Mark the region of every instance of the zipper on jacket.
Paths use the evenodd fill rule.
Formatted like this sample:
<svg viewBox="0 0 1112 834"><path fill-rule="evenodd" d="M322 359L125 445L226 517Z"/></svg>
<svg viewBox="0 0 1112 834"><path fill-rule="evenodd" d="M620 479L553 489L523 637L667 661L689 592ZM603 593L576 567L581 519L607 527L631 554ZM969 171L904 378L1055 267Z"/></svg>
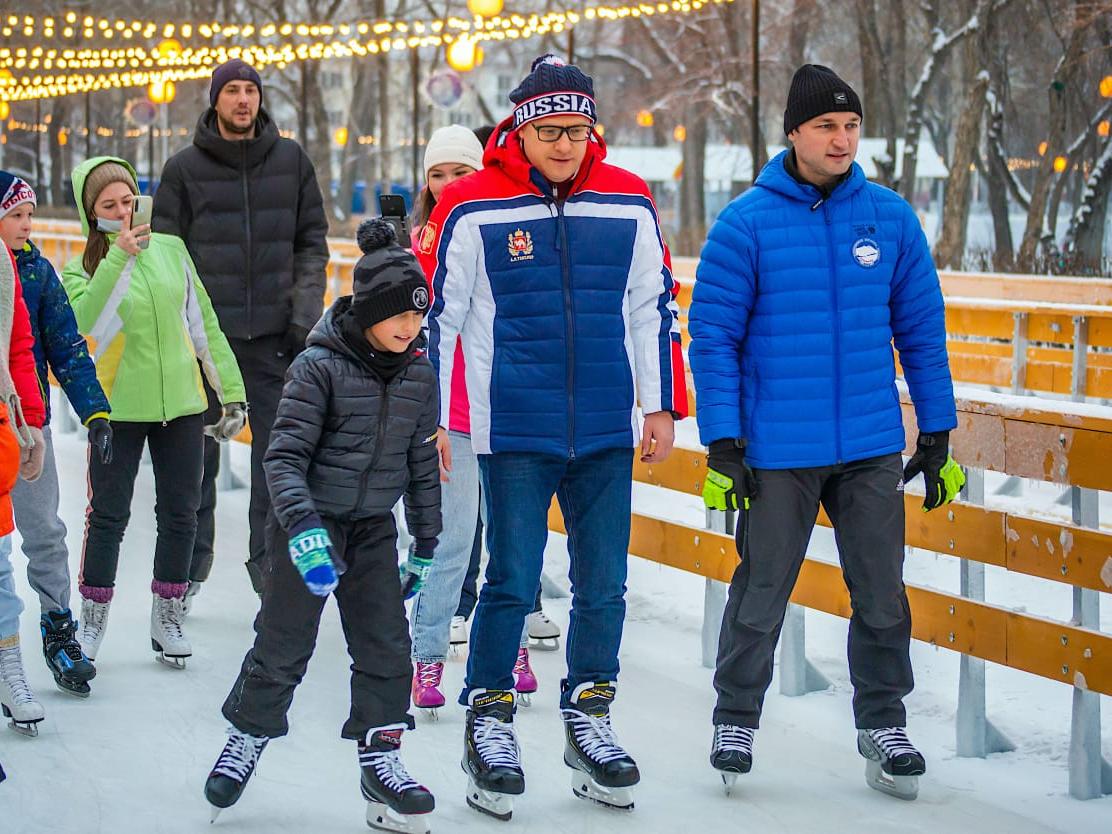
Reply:
<svg viewBox="0 0 1112 834"><path fill-rule="evenodd" d="M574 366L575 361L574 338L574 308L571 284L567 230L563 203L555 198L556 189L554 185L554 200L557 213L558 232L564 307L567 371L566 376L568 411L568 450L569 460L575 460L575 404L574 385L575 381Z"/></svg>
<svg viewBox="0 0 1112 834"><path fill-rule="evenodd" d="M829 280L832 309L833 363L834 377L833 382L836 460L839 465L842 461L841 426L841 393L840 379L841 371L839 310L836 277L836 253L833 237L832 220L829 208L824 200L822 204L828 247L828 256Z"/></svg>
<svg viewBox="0 0 1112 834"><path fill-rule="evenodd" d="M162 426L166 425L168 420L165 391L165 374L162 357L162 343L158 323L158 306L155 296L154 288L148 280L144 280L151 299L155 334L155 352L158 358L159 367L160 395L160 405L162 412ZM138 270L138 256L132 256L136 259L133 268L133 272Z"/></svg>
<svg viewBox="0 0 1112 834"><path fill-rule="evenodd" d="M370 462L362 474L360 482L360 486L353 511L358 512L363 505L370 476L375 469L380 458L385 436L386 425L388 417L391 383L383 383L382 403L378 423L378 433ZM402 371L399 376L405 372Z"/></svg>
<svg viewBox="0 0 1112 834"><path fill-rule="evenodd" d="M247 141L241 141L241 177L244 205L244 217L246 248L246 300L247 336L249 340L253 338L252 287L252 256L253 250L249 188L247 173Z"/></svg>

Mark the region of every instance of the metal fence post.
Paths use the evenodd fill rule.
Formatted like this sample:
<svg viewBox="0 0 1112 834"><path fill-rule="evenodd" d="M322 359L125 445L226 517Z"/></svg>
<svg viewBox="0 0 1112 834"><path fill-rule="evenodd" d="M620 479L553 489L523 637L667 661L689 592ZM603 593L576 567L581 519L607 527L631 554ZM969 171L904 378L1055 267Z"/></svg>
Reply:
<svg viewBox="0 0 1112 834"><path fill-rule="evenodd" d="M986 662L982 659L963 654L960 658L959 687L956 726L956 752L959 757L984 757L991 753L1015 750L1014 744L995 727L986 715L986 685L985 676ZM985 600L985 567L983 563L962 559L960 563L960 592L962 597L977 601ZM984 469L968 468L963 497L966 502L978 506L983 506L985 499ZM953 520L953 514L951 509L948 516Z"/></svg>
<svg viewBox="0 0 1112 834"><path fill-rule="evenodd" d="M728 594L728 587L726 583L708 578L705 582L704 603L704 612L702 628L702 665L707 668L715 668L716 664L720 631ZM733 536L735 528L735 513L731 511L722 512L706 509L706 526L708 530Z"/></svg>
<svg viewBox="0 0 1112 834"><path fill-rule="evenodd" d="M1073 342L1071 386L1071 393L1073 401L1084 401L1087 387L1087 359L1088 337L1088 322L1086 316L1075 316L1072 318L1074 329Z"/></svg>
<svg viewBox="0 0 1112 834"><path fill-rule="evenodd" d="M69 434L77 432L80 426L77 416L74 411L67 398L63 394L57 397L55 410L59 417L59 428L61 433L65 434Z"/></svg>
<svg viewBox="0 0 1112 834"><path fill-rule="evenodd" d="M219 443L220 449L220 455L219 470L216 482L217 491L227 491L244 488L247 484L234 473L231 462L230 447L230 442Z"/></svg>
<svg viewBox="0 0 1112 834"><path fill-rule="evenodd" d="M1112 766L1102 756L1101 737L1100 695L1082 686L1076 686L1073 693L1069 758L1069 788L1071 796L1080 799L1094 799L1112 791ZM1074 524L1094 529L1099 527L1099 494L1097 490L1073 487L1072 515ZM1098 591L1080 588L1073 588L1073 620L1082 627L1100 629L1100 599Z"/></svg>
<svg viewBox="0 0 1112 834"><path fill-rule="evenodd" d="M1022 393L1026 387L1026 377L1028 334L1028 317L1026 312L1013 312L1014 324L1012 378L1012 393Z"/></svg>
<svg viewBox="0 0 1112 834"><path fill-rule="evenodd" d="M825 690L832 685L829 679L807 659L805 651L805 607L789 603L780 636L779 678L781 695L798 696L811 692Z"/></svg>

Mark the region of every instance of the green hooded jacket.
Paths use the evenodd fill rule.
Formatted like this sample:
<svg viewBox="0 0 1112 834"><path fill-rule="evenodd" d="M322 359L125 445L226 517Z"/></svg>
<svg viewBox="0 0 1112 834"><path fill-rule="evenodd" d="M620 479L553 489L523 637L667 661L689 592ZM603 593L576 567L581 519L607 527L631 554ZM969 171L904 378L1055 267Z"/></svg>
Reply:
<svg viewBox="0 0 1112 834"><path fill-rule="evenodd" d="M114 244L116 235L109 235L110 249L91 277L85 272L80 255L65 265L62 279L81 332L91 339L98 379L111 402L113 421L162 422L206 411L207 403L200 367L222 404L247 401L241 373L184 243L176 236L154 233L147 249L133 257ZM119 162L135 176L134 168L122 159L106 156L89 159L77 166L72 174L73 188L84 234L90 233L82 198L85 180L93 169L104 162Z"/></svg>

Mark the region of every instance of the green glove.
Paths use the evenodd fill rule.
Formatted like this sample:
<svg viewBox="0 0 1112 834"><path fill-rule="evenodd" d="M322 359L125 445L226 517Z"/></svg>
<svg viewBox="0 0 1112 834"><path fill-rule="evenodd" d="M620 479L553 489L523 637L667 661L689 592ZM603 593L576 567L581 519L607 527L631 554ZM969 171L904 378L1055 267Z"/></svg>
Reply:
<svg viewBox="0 0 1112 834"><path fill-rule="evenodd" d="M745 460L745 444L744 440L721 439L712 442L708 450L707 471L702 492L704 503L708 509L724 511L736 511L740 506L748 511L750 500L757 495L757 481L754 473Z"/></svg>
<svg viewBox="0 0 1112 834"><path fill-rule="evenodd" d="M922 508L925 513L951 502L957 497L966 482L965 472L949 453L948 432L920 433L916 446L916 451L906 465L903 476L905 484L922 472L926 489Z"/></svg>
<svg viewBox="0 0 1112 834"><path fill-rule="evenodd" d="M419 539L410 551L406 562L401 565L399 569L403 598L407 600L414 596L422 590L430 572L435 551L436 539Z"/></svg>

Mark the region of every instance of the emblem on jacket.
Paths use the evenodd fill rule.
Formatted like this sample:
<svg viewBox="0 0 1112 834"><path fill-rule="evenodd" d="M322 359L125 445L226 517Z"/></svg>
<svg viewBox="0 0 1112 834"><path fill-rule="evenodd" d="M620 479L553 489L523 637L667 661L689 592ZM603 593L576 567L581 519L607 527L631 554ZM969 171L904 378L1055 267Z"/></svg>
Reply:
<svg viewBox="0 0 1112 834"><path fill-rule="evenodd" d="M860 238L853 244L852 251L853 257L859 265L865 268L870 268L876 265L880 259L880 250L878 245L874 240L867 238Z"/></svg>
<svg viewBox="0 0 1112 834"><path fill-rule="evenodd" d="M419 240L418 249L424 254L429 254L432 252L437 230L437 225L431 222L427 222L423 229Z"/></svg>
<svg viewBox="0 0 1112 834"><path fill-rule="evenodd" d="M515 262L533 259L533 244L530 232L518 229L508 235L508 249L510 256L510 261Z"/></svg>

